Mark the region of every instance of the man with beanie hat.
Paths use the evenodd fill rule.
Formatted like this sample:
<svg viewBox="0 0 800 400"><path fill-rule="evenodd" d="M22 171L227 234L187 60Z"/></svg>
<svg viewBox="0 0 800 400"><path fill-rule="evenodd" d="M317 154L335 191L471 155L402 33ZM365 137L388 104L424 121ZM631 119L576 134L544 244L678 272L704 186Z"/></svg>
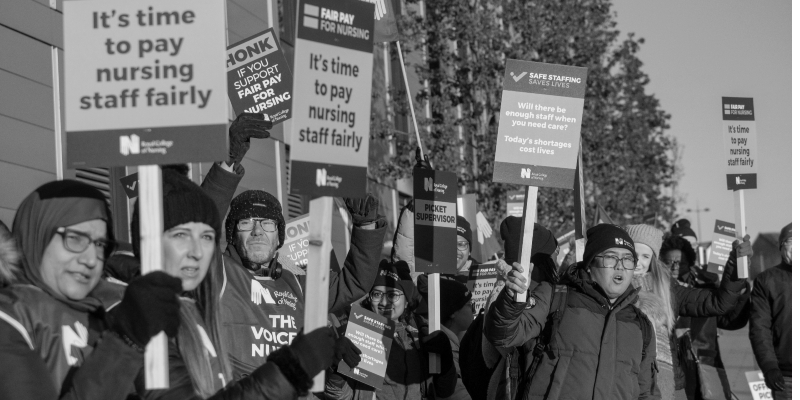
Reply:
<svg viewBox="0 0 800 400"><path fill-rule="evenodd" d="M457 270L459 275L468 275L470 266L479 264L480 263L471 256L472 241L472 232L470 224L464 217L459 215L456 220L457 238Z"/></svg>
<svg viewBox="0 0 800 400"><path fill-rule="evenodd" d="M760 273L755 279L751 296L752 304L750 316L750 330L749 335L755 358L764 376L766 385L772 390L773 399L792 399L792 381L791 377L792 365L792 270L792 223L780 230L779 241L782 259L781 263Z"/></svg>
<svg viewBox="0 0 800 400"><path fill-rule="evenodd" d="M221 295L223 337L226 342L235 375L248 374L264 363L269 353L292 341L303 326L305 276L297 276L277 262L277 250L283 245L285 237L285 223L280 202L273 195L261 190L249 190L238 195L231 203L225 226L228 245L223 258L223 271L226 284ZM329 290L329 312L338 315L351 303L366 294L376 275L386 226L385 219L377 213L378 205L374 197L369 195L361 199L344 199L353 221L350 251L340 272L332 251ZM351 343L339 343L337 349L347 350Z"/></svg>
<svg viewBox="0 0 800 400"><path fill-rule="evenodd" d="M523 268L516 262L507 278L506 289L490 307L485 316L484 334L489 342L504 352L523 346L520 355L520 371L527 371L526 376L520 376L516 398L528 399L591 398L618 399L659 399L656 382L655 343L652 324L634 305L639 296L631 283L637 260L632 238L621 228L611 224L598 224L587 231L587 240L583 260L569 267L557 285L544 281L529 292L529 278L522 275ZM527 294L530 298L524 302L516 302L516 294ZM539 350L538 343L546 344Z"/></svg>

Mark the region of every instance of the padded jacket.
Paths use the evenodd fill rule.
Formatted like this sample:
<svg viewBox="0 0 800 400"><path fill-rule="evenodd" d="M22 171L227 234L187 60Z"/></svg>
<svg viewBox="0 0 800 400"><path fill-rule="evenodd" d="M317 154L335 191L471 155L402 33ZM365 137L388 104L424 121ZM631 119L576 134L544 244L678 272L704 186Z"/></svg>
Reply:
<svg viewBox="0 0 800 400"><path fill-rule="evenodd" d="M551 337L551 351L545 353L531 380L520 383L520 390L527 390L527 399L591 399L600 400L623 399L660 399L656 383L656 341L652 339L653 328L648 319L634 305L638 297L637 292L632 286L611 305L603 291L591 278L581 262L570 267L562 278L561 283L570 287L557 332ZM527 303L518 303L504 290L486 313L484 333L489 343L500 348L522 347L520 356L525 358L526 369L531 368L535 340L548 324L553 287L550 282L543 282L530 292L535 302L530 308ZM645 349L645 332L652 335Z"/></svg>

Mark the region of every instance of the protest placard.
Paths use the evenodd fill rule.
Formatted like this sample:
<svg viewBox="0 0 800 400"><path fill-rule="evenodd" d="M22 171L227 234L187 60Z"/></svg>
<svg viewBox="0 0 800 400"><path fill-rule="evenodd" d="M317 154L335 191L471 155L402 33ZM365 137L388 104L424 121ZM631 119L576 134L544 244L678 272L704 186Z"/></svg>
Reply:
<svg viewBox="0 0 800 400"><path fill-rule="evenodd" d="M414 193L414 251L416 272L452 274L457 274L456 259L457 255L456 238L456 224L457 178L454 173L427 169L415 169L413 173L414 181L413 185Z"/></svg>
<svg viewBox="0 0 800 400"><path fill-rule="evenodd" d="M716 220L712 237L707 265L707 271L715 273L721 277L731 251L733 242L736 238L735 224L726 221Z"/></svg>
<svg viewBox="0 0 800 400"><path fill-rule="evenodd" d="M486 303L494 288L497 278L497 270L495 264L481 264L470 267L467 287L472 293L472 300L474 304L473 310L473 314L477 315L481 309L485 309Z"/></svg>
<svg viewBox="0 0 800 400"><path fill-rule="evenodd" d="M493 176L493 182L573 189L579 142L587 72L587 68L540 63L510 59L506 63Z"/></svg>
<svg viewBox="0 0 800 400"><path fill-rule="evenodd" d="M772 391L766 386L764 377L762 371L746 371L745 373L746 379L750 388L753 400L767 400L772 399Z"/></svg>
<svg viewBox="0 0 800 400"><path fill-rule="evenodd" d="M283 265L292 265L305 270L308 265L309 244L308 240L309 232L309 225L310 217L308 213L294 218L286 222L285 231L285 238L283 246L278 251L278 261Z"/></svg>
<svg viewBox="0 0 800 400"><path fill-rule="evenodd" d="M757 138L753 98L722 97L723 140L726 163L726 181L728 190L753 189L757 188Z"/></svg>
<svg viewBox="0 0 800 400"><path fill-rule="evenodd" d="M227 52L226 64L228 73L228 96L236 115L244 112L265 114L269 120L276 124L291 118L292 92L292 74L274 30L272 28L252 36L228 47Z"/></svg>
<svg viewBox="0 0 800 400"><path fill-rule="evenodd" d="M340 361L337 372L343 375L373 387L380 388L383 384L395 329L394 324L390 319L358 306L354 305L351 310L347 325L345 336L351 340L353 344L361 350L361 360L357 366L351 369L344 361Z"/></svg>
<svg viewBox="0 0 800 400"><path fill-rule="evenodd" d="M89 0L64 2L64 68L65 86L64 95L67 165L74 168L215 161L227 159L227 143L228 107L226 98L224 1L220 0L171 0L167 2L148 0L133 2L117 0Z"/></svg>
<svg viewBox="0 0 800 400"><path fill-rule="evenodd" d="M340 196L357 197L366 193L366 178L368 158L373 60L374 4L356 0L342 0L335 2L319 0L299 0L298 5L298 18L294 68L296 77L293 84L294 108L291 133L292 152L291 171L291 193L313 196Z"/></svg>
<svg viewBox="0 0 800 400"><path fill-rule="evenodd" d="M507 202L506 203L507 208L506 217L510 216L521 217L523 216L524 205L525 191L523 190L516 191L511 191L507 192L506 197Z"/></svg>

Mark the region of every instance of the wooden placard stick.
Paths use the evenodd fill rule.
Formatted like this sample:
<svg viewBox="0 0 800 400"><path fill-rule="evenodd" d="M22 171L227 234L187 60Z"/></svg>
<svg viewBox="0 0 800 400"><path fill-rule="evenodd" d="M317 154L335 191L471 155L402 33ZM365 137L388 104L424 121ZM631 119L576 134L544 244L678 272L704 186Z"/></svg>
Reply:
<svg viewBox="0 0 800 400"><path fill-rule="evenodd" d="M309 253L305 292L304 332L309 333L318 328L327 326L330 270L330 254L332 250L332 244L331 239L332 231L333 197L326 196L311 200L309 207L310 211L309 236ZM325 374L323 370L315 377L311 392L324 392Z"/></svg>
<svg viewBox="0 0 800 400"><path fill-rule="evenodd" d="M139 198L141 266L142 274L163 270L162 250L161 239L163 231L162 182L162 173L159 165L147 165L138 167L139 185ZM162 331L151 339L145 350L145 386L147 390L158 389L165 389L169 387L168 359L168 343L166 334Z"/></svg>
<svg viewBox="0 0 800 400"><path fill-rule="evenodd" d="M521 241L520 246L519 262L523 269L523 275L526 279L529 286L531 285L531 278L530 263L534 230L534 226L537 214L537 207L538 187L534 186L527 186L525 193L525 203L523 215L522 234L519 236ZM518 293L516 297L516 302L527 302L527 293Z"/></svg>
<svg viewBox="0 0 800 400"><path fill-rule="evenodd" d="M441 329L440 292L440 273L432 273L428 275L428 306L429 328L429 333L436 331ZM441 360L439 354L429 353L429 372L436 374L441 373Z"/></svg>
<svg viewBox="0 0 800 400"><path fill-rule="evenodd" d="M741 242L746 234L745 209L744 194L744 190L734 190L733 193L734 197L735 219L735 224L736 238ZM740 279L744 279L749 278L749 269L747 256L737 258L738 275Z"/></svg>

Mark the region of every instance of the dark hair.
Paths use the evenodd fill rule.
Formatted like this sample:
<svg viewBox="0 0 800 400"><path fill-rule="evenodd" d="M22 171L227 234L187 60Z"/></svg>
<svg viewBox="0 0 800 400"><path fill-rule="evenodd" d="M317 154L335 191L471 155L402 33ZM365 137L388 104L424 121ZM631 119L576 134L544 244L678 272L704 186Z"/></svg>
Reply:
<svg viewBox="0 0 800 400"><path fill-rule="evenodd" d="M689 266L695 265L696 259L696 253L689 242L681 237L676 235L671 235L664 239L659 255L659 257L663 260L668 251L675 250L681 251L685 260Z"/></svg>

